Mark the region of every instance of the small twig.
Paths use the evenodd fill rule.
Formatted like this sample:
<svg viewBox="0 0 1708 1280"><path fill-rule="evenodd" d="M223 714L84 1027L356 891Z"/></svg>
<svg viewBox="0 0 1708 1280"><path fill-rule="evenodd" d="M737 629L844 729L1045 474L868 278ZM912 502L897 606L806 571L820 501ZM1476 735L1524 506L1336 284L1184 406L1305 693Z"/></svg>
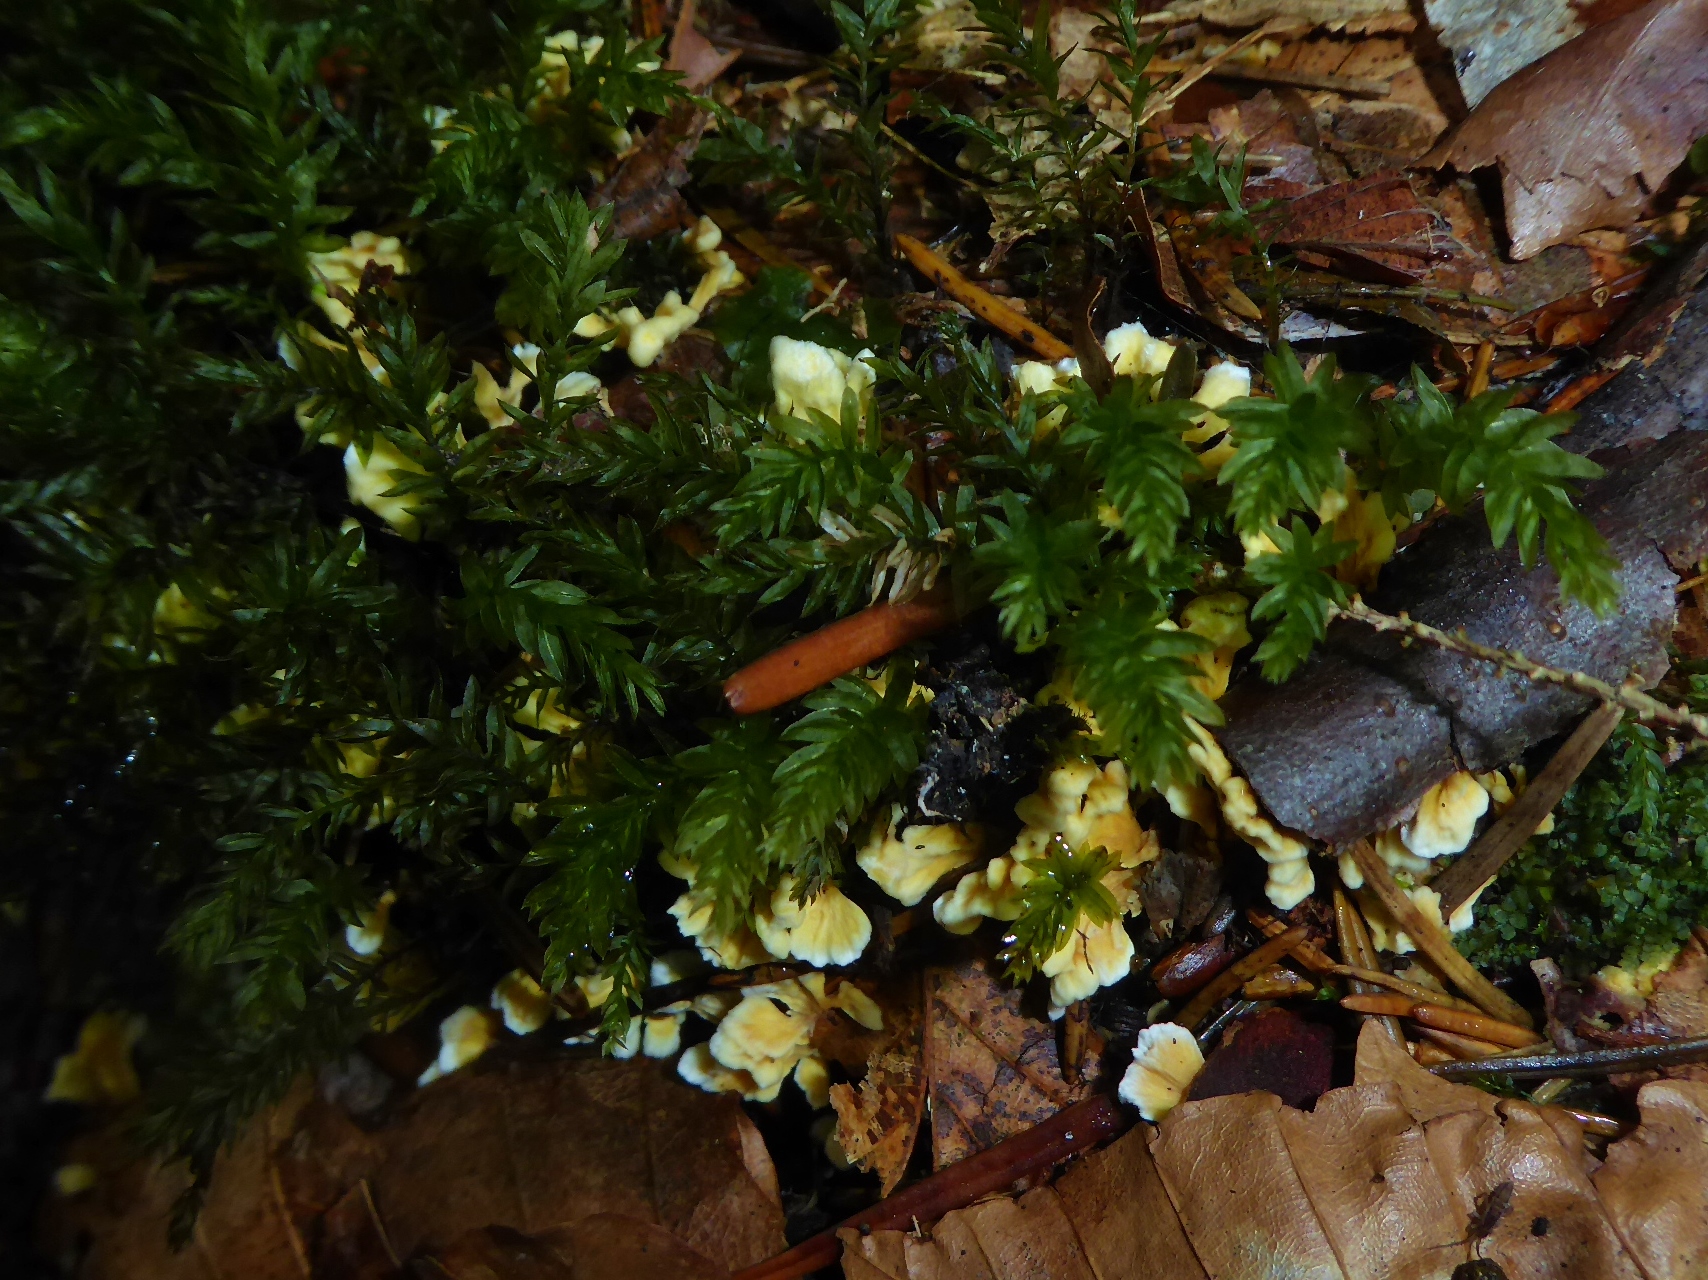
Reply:
<svg viewBox="0 0 1708 1280"><path fill-rule="evenodd" d="M1497 1074L1518 1078L1594 1076L1708 1060L1708 1036L1650 1045L1564 1054L1515 1055L1488 1060L1437 1064L1428 1069L1436 1075L1451 1079Z"/></svg>
<svg viewBox="0 0 1708 1280"><path fill-rule="evenodd" d="M1081 1084L1083 1077L1082 1069L1087 1047L1088 1033L1090 1028L1089 1007L1083 999L1069 1005L1063 1016L1063 1039L1061 1061L1063 1078L1071 1085Z"/></svg>
<svg viewBox="0 0 1708 1280"><path fill-rule="evenodd" d="M1704 584L1708 584L1708 574L1703 574L1680 582L1675 588L1675 594L1682 594Z"/></svg>
<svg viewBox="0 0 1708 1280"><path fill-rule="evenodd" d="M919 161L943 176L959 184L975 190L987 189L987 184L967 173L951 170L928 155L888 124L884 124L879 127L883 133Z"/></svg>
<svg viewBox="0 0 1708 1280"><path fill-rule="evenodd" d="M738 714L752 714L779 706L855 669L883 658L906 644L949 626L955 619L955 609L946 591L938 590L902 604L876 604L789 643L746 666L725 682L724 693L730 709Z"/></svg>
<svg viewBox="0 0 1708 1280"><path fill-rule="evenodd" d="M1291 952L1292 957L1313 972L1325 975L1333 974L1337 967L1334 961L1313 943L1307 940L1297 945ZM1276 937L1290 928L1288 924L1256 907L1247 909L1247 918L1268 938Z"/></svg>
<svg viewBox="0 0 1708 1280"><path fill-rule="evenodd" d="M1134 120L1133 125L1135 130L1163 111L1172 107L1176 100L1190 87L1213 72L1226 61L1237 56L1255 45L1262 39L1279 31L1292 29L1298 24L1290 19L1272 18L1269 22L1241 37L1213 56L1187 70L1164 92L1148 100L1144 109Z"/></svg>
<svg viewBox="0 0 1708 1280"><path fill-rule="evenodd" d="M1238 991L1249 978L1292 951L1309 937L1305 926L1295 926L1268 940L1219 975L1199 991L1180 1013L1178 1023L1191 1031L1223 999Z"/></svg>
<svg viewBox="0 0 1708 1280"><path fill-rule="evenodd" d="M1343 960L1363 971L1375 971L1377 963L1375 952L1363 920L1356 906L1344 889L1337 885L1333 894L1337 939ZM1405 1047L1405 1037L1398 1020L1390 1015L1376 1015L1378 1022L1398 1046ZM1352 990L1356 993L1368 994L1378 990L1377 985L1367 980L1354 980Z"/></svg>
<svg viewBox="0 0 1708 1280"><path fill-rule="evenodd" d="M956 301L962 303L980 319L1027 347L1037 355L1052 363L1075 356L1073 348L969 280L959 271L917 238L899 233L895 238L896 244L913 266Z"/></svg>
<svg viewBox="0 0 1708 1280"><path fill-rule="evenodd" d="M1374 968L1352 965L1337 965L1330 971L1337 976L1343 976L1365 985L1383 987L1397 994L1408 997L1415 1003L1433 1004L1470 1013L1478 1011L1475 1005L1444 992L1440 992Z"/></svg>
<svg viewBox="0 0 1708 1280"><path fill-rule="evenodd" d="M1131 1122L1114 1099L1099 1094L1069 1107L1028 1130L934 1174L775 1257L735 1273L730 1280L794 1280L835 1264L841 1253L839 1230L904 1230L920 1222L930 1223L991 1193L1008 1188L1019 1178L1049 1167L1072 1154L1094 1146L1124 1130Z"/></svg>
<svg viewBox="0 0 1708 1280"><path fill-rule="evenodd" d="M1494 876L1534 834L1536 829L1602 747L1624 716L1624 707L1605 702L1581 722L1543 770L1498 820L1457 860L1431 883L1440 896L1443 918L1447 918Z"/></svg>
<svg viewBox="0 0 1708 1280"><path fill-rule="evenodd" d="M1487 391L1495 348L1493 342L1485 341L1480 343L1474 356L1466 391L1466 399L1473 399Z"/></svg>
<svg viewBox="0 0 1708 1280"><path fill-rule="evenodd" d="M1343 616L1363 623L1378 631L1405 634L1447 650L1485 661L1525 676L1534 683L1553 684L1608 703L1617 703L1641 718L1685 730L1708 740L1708 716L1691 712L1687 708L1670 706L1629 685L1615 686L1586 673L1555 668L1532 660L1519 653L1474 642L1464 632L1450 633L1410 618L1404 611L1397 616L1381 613L1355 598L1346 606L1333 610L1331 616Z"/></svg>
<svg viewBox="0 0 1708 1280"><path fill-rule="evenodd" d="M1263 67L1252 67L1223 65L1213 72L1213 78L1230 79L1319 90L1364 97L1388 97L1391 91L1390 83L1377 80Z"/></svg>
<svg viewBox="0 0 1708 1280"><path fill-rule="evenodd" d="M1389 868L1368 840L1358 840L1347 848L1362 873L1366 884L1371 888L1400 929L1408 934L1417 948L1456 986L1480 1008L1502 1021L1526 1028L1533 1027L1533 1021L1523 1008L1487 980L1455 947L1445 931L1426 918L1396 882Z"/></svg>

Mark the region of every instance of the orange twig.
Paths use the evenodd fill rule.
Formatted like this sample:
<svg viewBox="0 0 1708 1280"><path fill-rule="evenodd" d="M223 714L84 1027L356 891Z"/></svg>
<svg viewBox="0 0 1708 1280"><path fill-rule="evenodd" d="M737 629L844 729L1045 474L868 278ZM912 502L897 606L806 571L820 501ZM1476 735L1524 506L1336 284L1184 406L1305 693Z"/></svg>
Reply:
<svg viewBox="0 0 1708 1280"><path fill-rule="evenodd" d="M1416 1006L1412 998L1396 993L1377 992L1373 993L1355 993L1342 997L1340 1003L1342 1007L1355 1012L1373 1015L1393 1017L1409 1016Z"/></svg>
<svg viewBox="0 0 1708 1280"><path fill-rule="evenodd" d="M964 305L980 319L1027 347L1037 355L1052 363L1074 356L1073 348L966 278L959 271L917 238L904 234L897 234L896 244L916 269L933 281L945 294Z"/></svg>
<svg viewBox="0 0 1708 1280"><path fill-rule="evenodd" d="M905 604L876 604L785 645L737 672L723 685L728 706L739 715L769 710L808 692L833 679L890 654L907 643L943 629L956 619L953 605L941 597L922 596Z"/></svg>
<svg viewBox="0 0 1708 1280"><path fill-rule="evenodd" d="M1420 1025L1514 1048L1522 1048L1541 1043L1544 1039L1533 1031L1502 1020L1426 1004L1416 1004L1409 1016Z"/></svg>

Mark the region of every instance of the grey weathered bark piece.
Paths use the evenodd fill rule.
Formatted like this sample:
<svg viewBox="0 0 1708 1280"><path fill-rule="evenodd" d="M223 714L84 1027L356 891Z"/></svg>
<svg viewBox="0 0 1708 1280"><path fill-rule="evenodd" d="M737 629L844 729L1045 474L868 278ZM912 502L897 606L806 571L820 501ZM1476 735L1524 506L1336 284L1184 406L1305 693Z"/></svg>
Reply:
<svg viewBox="0 0 1708 1280"><path fill-rule="evenodd" d="M1373 605L1450 630L1464 629L1475 640L1617 682L1634 672L1650 687L1664 675L1675 607L1674 585L1708 553L1708 429L1708 394L1708 297L1698 296L1686 310L1668 347L1651 367L1629 369L1586 403L1586 425L1565 439L1574 447L1635 442L1597 455L1608 475L1585 489L1582 505L1623 561L1621 606L1605 620L1561 597L1556 576L1545 566L1525 572L1513 547L1493 549L1480 519L1444 520L1387 567ZM1510 763L1529 747L1567 729L1590 705L1583 696L1529 682L1460 656L1340 623L1321 652L1284 685L1270 687L1253 671L1238 681L1223 703L1229 722L1217 736L1268 812L1283 824L1320 841L1338 845L1389 827L1408 814L1424 791L1458 767L1481 771Z"/></svg>

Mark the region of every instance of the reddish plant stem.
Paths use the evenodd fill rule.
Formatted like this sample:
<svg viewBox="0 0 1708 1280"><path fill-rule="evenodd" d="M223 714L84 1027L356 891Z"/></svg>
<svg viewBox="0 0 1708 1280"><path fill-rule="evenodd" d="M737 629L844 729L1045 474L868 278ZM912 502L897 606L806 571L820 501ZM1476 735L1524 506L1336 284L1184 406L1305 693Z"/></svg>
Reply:
<svg viewBox="0 0 1708 1280"><path fill-rule="evenodd" d="M932 592L904 604L876 604L785 645L737 672L723 686L729 707L738 714L750 714L774 708L855 669L886 656L904 645L949 626L955 619L955 611L945 592Z"/></svg>
<svg viewBox="0 0 1708 1280"><path fill-rule="evenodd" d="M1031 1129L946 1168L775 1257L735 1273L730 1280L794 1280L837 1262L842 1248L836 1232L847 1229L863 1231L907 1229L929 1223L988 1194L1005 1189L1022 1177L1042 1170L1075 1153L1090 1148L1124 1130L1131 1121L1112 1098L1098 1094L1073 1105Z"/></svg>

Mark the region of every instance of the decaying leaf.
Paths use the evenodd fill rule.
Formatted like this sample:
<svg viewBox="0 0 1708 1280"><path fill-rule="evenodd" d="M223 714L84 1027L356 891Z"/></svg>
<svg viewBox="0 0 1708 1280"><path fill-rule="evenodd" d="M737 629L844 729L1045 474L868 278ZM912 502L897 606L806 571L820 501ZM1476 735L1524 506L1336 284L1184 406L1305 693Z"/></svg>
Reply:
<svg viewBox="0 0 1708 1280"><path fill-rule="evenodd" d="M864 1078L857 1085L837 1084L830 1088L830 1100L838 1118L836 1137L845 1154L862 1168L879 1175L883 1195L889 1195L904 1174L915 1144L925 1108L924 1023L920 984L916 981L905 984L905 994L883 1002L885 1028L882 1040L872 1049L866 1061Z"/></svg>
<svg viewBox="0 0 1708 1280"><path fill-rule="evenodd" d="M1497 164L1501 171L1513 257L1525 259L1588 228L1625 226L1638 219L1650 195L1664 185L1696 139L1708 131L1708 7L1695 0L1655 0L1651 4L1573 40L1498 86L1424 163L1455 166L1461 173Z"/></svg>
<svg viewBox="0 0 1708 1280"><path fill-rule="evenodd" d="M1291 1106L1308 1106L1329 1088L1332 1065L1332 1028L1325 1024L1309 1022L1287 1008L1269 1008L1231 1027L1192 1084L1188 1097L1194 1100L1258 1090L1275 1094Z"/></svg>
<svg viewBox="0 0 1708 1280"><path fill-rule="evenodd" d="M678 190L689 180L687 163L694 153L709 120L707 111L686 102L658 121L641 144L622 161L613 175L595 191L589 204L595 207L610 205L613 209L611 233L614 238L648 240L675 229L689 227L695 220Z"/></svg>
<svg viewBox="0 0 1708 1280"><path fill-rule="evenodd" d="M670 43L666 69L682 73L682 87L695 92L704 90L737 60L740 51L720 51L695 26L696 0L683 0Z"/></svg>
<svg viewBox="0 0 1708 1280"><path fill-rule="evenodd" d="M1006 1280L1023 1276L1095 1276L1099 1280L1302 1277L1330 1280L1447 1280L1475 1260L1494 1274L1559 1280L1699 1275L1708 1244L1708 1084L1671 1081L1646 1086L1639 1096L1643 1126L1608 1149L1605 1163L1591 1174L1580 1129L1565 1113L1442 1081L1423 1070L1374 1025L1360 1039L1356 1084L1324 1094L1310 1113L1286 1107L1270 1093L1241 1094L1182 1104L1154 1131L1141 1126L1071 1169L1055 1185L952 1213L917 1232L846 1233L844 1269L850 1280ZM1059 1251L1065 1227L1079 1245L1071 1255Z"/></svg>
<svg viewBox="0 0 1708 1280"><path fill-rule="evenodd" d="M532 1236L501 1226L472 1231L415 1263L417 1275L446 1280L723 1280L726 1270L693 1250L659 1226L612 1214L596 1214L572 1226Z"/></svg>
<svg viewBox="0 0 1708 1280"><path fill-rule="evenodd" d="M931 1100L934 1165L940 1169L1031 1127L1085 1095L1086 1085L1070 1086L1061 1075L1054 1024L1021 1012L1021 993L997 978L982 961L926 971L925 1067Z"/></svg>
<svg viewBox="0 0 1708 1280"><path fill-rule="evenodd" d="M700 1275L720 1274L770 1257L784 1245L776 1176L763 1143L733 1096L710 1098L675 1079L668 1067L650 1061L559 1060L481 1064L413 1094L375 1130L364 1131L302 1084L284 1103L260 1117L218 1163L190 1249L174 1254L167 1245L167 1213L184 1180L180 1171L140 1162L111 1135L72 1153L97 1167L95 1190L63 1207L53 1234L90 1243L78 1280L228 1276L259 1280L391 1275L400 1259L435 1252L450 1275L527 1277L552 1271L468 1270L486 1253L514 1246L513 1235L548 1237L576 1277L695 1276L693 1269L639 1271L617 1263L649 1251L654 1258L700 1259Z"/></svg>

